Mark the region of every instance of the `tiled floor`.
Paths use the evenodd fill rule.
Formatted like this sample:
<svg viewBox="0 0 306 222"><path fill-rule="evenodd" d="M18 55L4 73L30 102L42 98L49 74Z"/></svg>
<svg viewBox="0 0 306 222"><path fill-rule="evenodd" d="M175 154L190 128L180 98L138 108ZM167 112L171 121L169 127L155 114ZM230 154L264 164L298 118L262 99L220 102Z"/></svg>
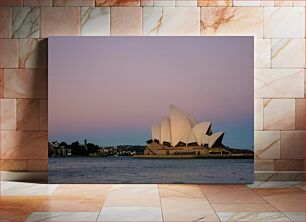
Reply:
<svg viewBox="0 0 306 222"><path fill-rule="evenodd" d="M305 221L305 188L302 182L256 182L251 185L160 185L153 184L127 185L80 184L70 185L55 185L8 182L1 182L0 221L101 221L126 221L131 222L142 221L165 221L169 222L214 221Z"/></svg>

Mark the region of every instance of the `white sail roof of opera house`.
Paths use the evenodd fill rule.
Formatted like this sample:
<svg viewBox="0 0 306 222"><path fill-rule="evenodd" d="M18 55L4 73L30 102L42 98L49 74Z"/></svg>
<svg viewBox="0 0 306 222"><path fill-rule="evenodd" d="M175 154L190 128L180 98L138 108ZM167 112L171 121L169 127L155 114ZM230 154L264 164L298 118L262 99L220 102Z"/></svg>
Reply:
<svg viewBox="0 0 306 222"><path fill-rule="evenodd" d="M224 132L217 132L212 135L211 126L211 122L203 122L197 123L195 119L191 116L186 114L176 106L170 104L170 117L162 117L161 122L152 126L152 141L157 141L161 144L168 143L172 146L177 146L180 142L186 144L196 144L200 146L207 145L208 147L212 147L218 142L222 142Z"/></svg>

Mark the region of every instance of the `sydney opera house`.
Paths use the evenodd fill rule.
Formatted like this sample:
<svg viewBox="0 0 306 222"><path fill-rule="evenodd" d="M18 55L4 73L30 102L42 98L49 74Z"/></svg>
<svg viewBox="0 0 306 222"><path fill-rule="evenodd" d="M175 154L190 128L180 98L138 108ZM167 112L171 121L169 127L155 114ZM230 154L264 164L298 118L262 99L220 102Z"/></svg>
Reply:
<svg viewBox="0 0 306 222"><path fill-rule="evenodd" d="M145 157L201 157L220 156L245 155L246 151L232 149L224 146L222 143L224 132L219 132L213 133L211 128L213 123L209 122L203 122L197 123L193 117L186 114L174 105L170 105L170 117L163 117L159 123L152 126L152 138L147 141L147 146L144 152ZM252 155L252 151L248 154Z"/></svg>

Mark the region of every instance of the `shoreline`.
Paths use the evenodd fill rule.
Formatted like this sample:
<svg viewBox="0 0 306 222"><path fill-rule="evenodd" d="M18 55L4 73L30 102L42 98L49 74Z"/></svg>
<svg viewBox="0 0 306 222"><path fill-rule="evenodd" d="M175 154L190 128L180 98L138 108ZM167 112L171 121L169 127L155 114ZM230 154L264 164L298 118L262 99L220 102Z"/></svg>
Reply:
<svg viewBox="0 0 306 222"><path fill-rule="evenodd" d="M152 155L134 155L133 158L140 159L254 159L254 155L236 155L238 156L232 155L222 155L208 156L200 155L196 156L192 155L181 156L175 155L168 155L166 156L162 155L158 156Z"/></svg>

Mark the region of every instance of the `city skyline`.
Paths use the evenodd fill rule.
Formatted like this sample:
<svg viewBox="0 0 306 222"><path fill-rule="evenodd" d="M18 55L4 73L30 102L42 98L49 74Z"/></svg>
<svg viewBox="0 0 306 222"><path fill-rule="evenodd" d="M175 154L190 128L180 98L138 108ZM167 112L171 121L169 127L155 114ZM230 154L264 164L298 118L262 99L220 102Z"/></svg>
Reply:
<svg viewBox="0 0 306 222"><path fill-rule="evenodd" d="M156 38L124 37L50 37L49 42L49 141L55 140L69 142L88 140L100 146L115 145L145 145L146 140L150 139L150 126L158 121L159 117L167 115L169 104L175 104L181 107L188 113L193 113L196 120L214 122L214 131L225 131L224 144L232 147L245 148L253 148L253 37L160 37Z"/></svg>

